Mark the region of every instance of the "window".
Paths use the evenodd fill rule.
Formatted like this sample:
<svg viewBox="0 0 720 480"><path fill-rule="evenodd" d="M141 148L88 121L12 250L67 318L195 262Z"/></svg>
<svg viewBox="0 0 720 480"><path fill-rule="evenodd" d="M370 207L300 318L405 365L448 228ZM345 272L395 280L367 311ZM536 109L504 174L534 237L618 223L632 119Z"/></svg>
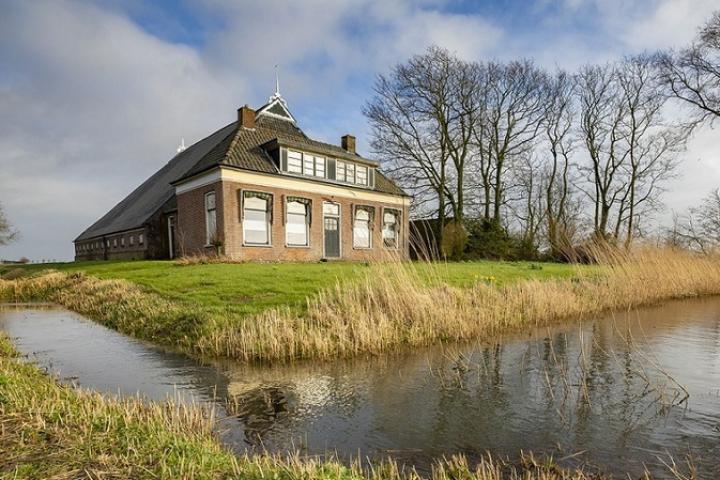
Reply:
<svg viewBox="0 0 720 480"><path fill-rule="evenodd" d="M117 246L117 238L114 238L113 241L113 248L116 248Z"/></svg>
<svg viewBox="0 0 720 480"><path fill-rule="evenodd" d="M307 154L303 154L303 156L304 174L310 176L314 176L314 157L311 155Z"/></svg>
<svg viewBox="0 0 720 480"><path fill-rule="evenodd" d="M309 224L311 205L309 200L293 198L292 197L287 199L286 208L286 242L288 246L309 246Z"/></svg>
<svg viewBox="0 0 720 480"><path fill-rule="evenodd" d="M391 210L386 210L383 215L383 227L382 231L383 243L386 248L398 248L398 233L399 229L398 220L399 216L397 211Z"/></svg>
<svg viewBox="0 0 720 480"><path fill-rule="evenodd" d="M121 247L125 247L125 237L121 237L120 244L121 242Z"/></svg>
<svg viewBox="0 0 720 480"><path fill-rule="evenodd" d="M356 169L356 183L360 185L367 185L368 172L368 168L366 166L362 166L358 165Z"/></svg>
<svg viewBox="0 0 720 480"><path fill-rule="evenodd" d="M357 165L353 163L340 161L338 160L336 164L336 180L341 182L355 184L365 186L369 186L369 176L370 170L368 166L362 165Z"/></svg>
<svg viewBox="0 0 720 480"><path fill-rule="evenodd" d="M340 214L340 205L335 203L325 202L323 206L323 212L325 215L334 216L339 216Z"/></svg>
<svg viewBox="0 0 720 480"><path fill-rule="evenodd" d="M302 159L302 153L293 151L288 151L288 172L301 174L303 172Z"/></svg>
<svg viewBox="0 0 720 480"><path fill-rule="evenodd" d="M205 195L205 212L206 234L206 245L212 245L217 239L216 206L216 197L215 192L210 192Z"/></svg>
<svg viewBox="0 0 720 480"><path fill-rule="evenodd" d="M291 173L302 174L306 176L325 177L325 158L306 153L288 150L288 162L287 171Z"/></svg>
<svg viewBox="0 0 720 480"><path fill-rule="evenodd" d="M141 245L144 243L144 234L140 233L138 237L138 244Z"/></svg>
<svg viewBox="0 0 720 480"><path fill-rule="evenodd" d="M271 237L270 233L272 205L272 195L263 193L253 192L243 192L243 232L244 244L249 245L270 245Z"/></svg>
<svg viewBox="0 0 720 480"><path fill-rule="evenodd" d="M109 238L108 240L107 238L106 243L107 248L109 248L111 245Z"/></svg>
<svg viewBox="0 0 720 480"><path fill-rule="evenodd" d="M134 245L135 237L135 235L131 235L129 238L129 245L132 246Z"/></svg>
<svg viewBox="0 0 720 480"><path fill-rule="evenodd" d="M371 238L370 231L371 217L372 210L366 207L357 207L355 213L353 227L353 248L371 248Z"/></svg>

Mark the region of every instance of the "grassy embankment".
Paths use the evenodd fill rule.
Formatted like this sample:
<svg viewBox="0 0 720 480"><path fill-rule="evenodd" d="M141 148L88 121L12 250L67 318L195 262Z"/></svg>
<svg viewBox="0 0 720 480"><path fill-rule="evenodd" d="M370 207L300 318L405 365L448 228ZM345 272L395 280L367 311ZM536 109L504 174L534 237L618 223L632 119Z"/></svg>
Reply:
<svg viewBox="0 0 720 480"><path fill-rule="evenodd" d="M317 264L320 291L307 299L304 308L288 307L292 302L247 314L239 307L179 299L181 287L168 287L196 268L201 269L193 284L210 284L209 291L228 289L233 280L221 274L209 275L210 267L228 273L234 265L211 265L198 267L167 267L179 272L175 281L146 280L152 289L122 280L99 280L93 277L62 272L16 281L0 281L0 300L51 300L127 333L163 343L177 345L189 351L227 356L243 360L257 359L328 358L366 353L378 353L406 346L420 346L442 341L469 340L540 325L566 318L578 318L613 309L627 309L668 299L720 293L720 263L717 258L677 251L646 248L624 254L604 255L602 267L579 269L569 266L526 267L529 274L538 273L539 277L526 279L494 277L466 272L455 275L456 269L473 268L476 264L435 265L377 264L366 267L355 265L326 266ZM282 289L291 281L282 277L261 280L248 273L236 277L235 282L256 284L268 282L267 289ZM339 279L322 272L323 267L351 272ZM92 274L112 276L114 265L107 265ZM263 265L280 271L301 266ZM261 268L255 265L237 265L238 271ZM559 277L546 274L552 267L563 273ZM197 298L204 298L205 293L196 293ZM138 273L135 282L142 284Z"/></svg>
<svg viewBox="0 0 720 480"><path fill-rule="evenodd" d="M15 479L53 478L57 480L72 479L177 479L312 480L398 480L419 478L411 472L402 473L396 464L389 461L367 472L355 466L347 467L337 462L265 455L236 457L219 445L212 432L212 416L198 407L172 403L160 404L143 402L137 399L107 399L99 394L60 385L33 365L21 361L6 336L0 332L0 478ZM539 464L526 455L517 467L488 459L471 468L461 456L436 463L431 476L435 480L588 480L593 477L580 471L562 471L549 460Z"/></svg>
<svg viewBox="0 0 720 480"><path fill-rule="evenodd" d="M182 266L170 261L112 261L26 265L19 268L13 265L0 265L0 277L15 270L36 274L51 269L66 273L80 272L103 280L126 280L175 303L212 312L239 315L254 315L272 308L290 308L301 314L306 307L308 298L325 289L333 287L336 283L360 279L372 268L365 264L340 262L326 263L225 263ZM577 267L565 264L520 262L477 261L473 262L432 265L424 262L411 264L427 283L442 282L458 288L470 287L478 281L492 278L499 285L530 279L568 278L577 274Z"/></svg>

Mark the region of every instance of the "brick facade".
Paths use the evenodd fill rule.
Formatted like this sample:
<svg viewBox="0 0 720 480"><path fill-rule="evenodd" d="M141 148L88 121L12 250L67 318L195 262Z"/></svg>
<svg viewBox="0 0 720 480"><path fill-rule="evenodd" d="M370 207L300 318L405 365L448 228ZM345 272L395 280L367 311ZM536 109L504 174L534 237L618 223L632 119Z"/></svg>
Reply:
<svg viewBox="0 0 720 480"><path fill-rule="evenodd" d="M284 189L225 181L218 181L212 184L178 194L178 241L180 252L185 255L214 254L218 250L233 259L252 261L318 261L323 259L324 236L323 213L323 202L333 202L340 206L340 230L341 260L364 261L397 258L408 259L408 235L409 228L407 207L372 200L352 199L343 196L323 195L301 190ZM272 194L271 246L243 246L243 233L241 203L241 192L247 191ZM285 201L288 195L308 199L312 202L309 231L309 246L287 246L285 227ZM358 206L374 207L375 211L371 226L371 249L353 248L353 209ZM222 245L219 249L205 245L205 195L212 190L216 193L216 208L218 236ZM382 236L382 216L385 208L400 211L399 245L397 249L384 247Z"/></svg>
<svg viewBox="0 0 720 480"><path fill-rule="evenodd" d="M148 236L146 228L145 228L98 237L84 241L75 242L76 261L120 260L132 260L149 258L148 253Z"/></svg>

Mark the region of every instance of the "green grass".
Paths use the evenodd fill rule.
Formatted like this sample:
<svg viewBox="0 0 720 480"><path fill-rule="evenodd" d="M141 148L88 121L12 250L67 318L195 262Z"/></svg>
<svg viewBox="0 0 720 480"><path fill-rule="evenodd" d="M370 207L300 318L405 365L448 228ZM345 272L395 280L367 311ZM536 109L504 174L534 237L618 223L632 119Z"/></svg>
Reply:
<svg viewBox="0 0 720 480"><path fill-rule="evenodd" d="M368 268L366 264L352 263L282 263L209 264L181 266L169 261L111 261L28 265L21 267L33 273L50 268L65 272L81 271L100 279L122 279L132 282L175 302L199 306L213 312L227 312L243 315L255 314L271 308L287 306L293 309L303 310L307 299L322 290L333 286L340 280L352 280L360 277ZM568 278L575 275L581 267L565 264L520 262L476 261L472 262L439 264L415 263L414 267L429 284L443 282L462 288L469 287L480 281L490 281L500 285L528 279ZM19 267L4 264L0 269L0 276Z"/></svg>

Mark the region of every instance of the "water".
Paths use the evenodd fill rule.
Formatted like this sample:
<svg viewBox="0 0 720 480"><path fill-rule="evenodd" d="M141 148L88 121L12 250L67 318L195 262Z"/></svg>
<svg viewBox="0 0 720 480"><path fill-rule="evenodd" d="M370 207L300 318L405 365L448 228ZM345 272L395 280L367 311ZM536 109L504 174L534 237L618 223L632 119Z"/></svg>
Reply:
<svg viewBox="0 0 720 480"><path fill-rule="evenodd" d="M306 362L281 366L244 365L234 361L199 361L135 340L61 309L0 309L0 328L8 332L22 352L63 380L108 393L137 394L158 400L171 396L217 403L222 439L236 451L300 451L307 454L337 453L342 459L361 455L376 459L390 456L425 471L435 458L460 452L475 460L487 451L516 459L520 450L551 454L567 467L585 463L607 472L628 473L637 478L645 467L661 478L670 476L664 462L684 462L688 454L704 479L720 478L720 298L673 302L632 313L567 324L470 345L445 346L380 357L328 362Z"/></svg>

